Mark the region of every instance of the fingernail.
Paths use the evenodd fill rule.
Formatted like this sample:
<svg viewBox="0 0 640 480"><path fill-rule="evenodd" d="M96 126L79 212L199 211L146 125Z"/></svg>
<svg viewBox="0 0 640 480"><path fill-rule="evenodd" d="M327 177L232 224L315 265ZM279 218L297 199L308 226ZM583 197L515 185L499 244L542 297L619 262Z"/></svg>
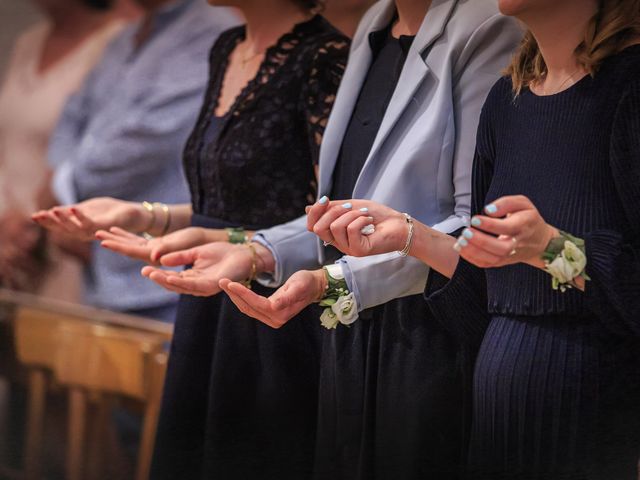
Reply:
<svg viewBox="0 0 640 480"><path fill-rule="evenodd" d="M474 234L473 233L470 229L466 229L462 232L463 236L467 239L469 239L473 238Z"/></svg>
<svg viewBox="0 0 640 480"><path fill-rule="evenodd" d="M481 224L482 223L480 219L476 217L473 217L471 221L471 225L475 227L479 227Z"/></svg>
<svg viewBox="0 0 640 480"><path fill-rule="evenodd" d="M453 246L453 248L456 252L460 252L461 251L461 247L457 241Z"/></svg>
<svg viewBox="0 0 640 480"><path fill-rule="evenodd" d="M324 196L320 198L318 202L321 205L323 205L327 203L329 199L328 198L327 196Z"/></svg>
<svg viewBox="0 0 640 480"><path fill-rule="evenodd" d="M361 229L361 233L364 235L370 235L374 233L375 231L375 226L371 224L366 226Z"/></svg>
<svg viewBox="0 0 640 480"><path fill-rule="evenodd" d="M490 204L486 206L485 207L485 211L489 214L494 214L498 211L498 207L494 204Z"/></svg>
<svg viewBox="0 0 640 480"><path fill-rule="evenodd" d="M360 208L360 212L361 212L365 213L369 211L370 210L366 207L362 207L364 208Z"/></svg>
<svg viewBox="0 0 640 480"><path fill-rule="evenodd" d="M345 209L350 209L352 208L352 204L349 202L342 204L342 207Z"/></svg>
<svg viewBox="0 0 640 480"><path fill-rule="evenodd" d="M461 247L466 247L468 245L468 241L465 238L461 237L460 237L457 242L460 246Z"/></svg>

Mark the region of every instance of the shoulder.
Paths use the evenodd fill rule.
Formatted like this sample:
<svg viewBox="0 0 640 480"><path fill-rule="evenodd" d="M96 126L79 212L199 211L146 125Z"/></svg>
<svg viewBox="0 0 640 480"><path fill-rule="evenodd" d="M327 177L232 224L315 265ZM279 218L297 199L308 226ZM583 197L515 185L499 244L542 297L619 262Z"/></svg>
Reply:
<svg viewBox="0 0 640 480"><path fill-rule="evenodd" d="M507 48L514 49L523 37L524 30L514 18L503 15L498 11L497 4L494 0L462 0L457 3L446 26L446 33L447 41L454 45L470 48L476 50L480 48L489 50Z"/></svg>

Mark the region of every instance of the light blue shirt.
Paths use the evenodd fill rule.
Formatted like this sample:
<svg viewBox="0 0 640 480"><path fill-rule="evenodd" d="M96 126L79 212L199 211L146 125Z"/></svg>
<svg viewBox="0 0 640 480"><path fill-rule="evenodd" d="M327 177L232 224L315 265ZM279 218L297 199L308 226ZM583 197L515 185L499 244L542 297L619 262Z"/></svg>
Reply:
<svg viewBox="0 0 640 480"><path fill-rule="evenodd" d="M239 22L228 9L209 7L204 0L181 0L167 5L154 16L152 36L137 50L134 39L140 25L135 24L125 30L108 47L101 62L90 75L82 89L69 100L52 138L49 149L49 162L54 170L53 191L60 204L69 204L100 196L107 196L130 201L156 201L172 204L189 202L189 192L183 175L181 159L184 144L197 119L208 77L208 52L219 34ZM176 296L139 275L143 264L105 250L94 243L92 262L85 272L85 301L92 305L119 311L127 311L156 308L162 306L172 307L177 300Z"/></svg>

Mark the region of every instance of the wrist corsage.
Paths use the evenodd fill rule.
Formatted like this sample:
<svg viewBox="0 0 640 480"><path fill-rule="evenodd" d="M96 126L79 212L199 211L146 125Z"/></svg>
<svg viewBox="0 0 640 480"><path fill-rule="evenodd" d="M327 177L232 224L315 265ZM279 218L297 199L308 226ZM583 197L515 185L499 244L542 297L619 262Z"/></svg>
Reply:
<svg viewBox="0 0 640 480"><path fill-rule="evenodd" d="M229 243L236 244L241 244L248 243L248 237L246 234L245 229L241 227L235 228L226 228L225 231L227 232L228 238Z"/></svg>
<svg viewBox="0 0 640 480"><path fill-rule="evenodd" d="M564 292L569 288L575 287L575 279L581 277L586 281L590 280L585 270L587 263L585 244L584 240L573 236L565 232L560 231L560 236L551 240L543 253L542 258L545 263L545 269L552 277L552 288Z"/></svg>
<svg viewBox="0 0 640 480"><path fill-rule="evenodd" d="M350 293L341 268L338 264L324 267L327 283L327 287L323 296L319 303L320 307L325 307L320 319L322 326L328 329L335 329L339 323L346 325L350 325L358 319L358 310L354 294Z"/></svg>

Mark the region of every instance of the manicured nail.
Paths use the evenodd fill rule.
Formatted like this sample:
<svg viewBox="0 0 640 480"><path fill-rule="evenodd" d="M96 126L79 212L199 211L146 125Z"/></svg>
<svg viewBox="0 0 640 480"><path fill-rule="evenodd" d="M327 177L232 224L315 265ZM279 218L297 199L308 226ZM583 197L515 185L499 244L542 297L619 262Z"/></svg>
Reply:
<svg viewBox="0 0 640 480"><path fill-rule="evenodd" d="M471 225L475 227L479 227L482 223L480 218L476 217L473 217L471 221Z"/></svg>
<svg viewBox="0 0 640 480"><path fill-rule="evenodd" d="M498 207L494 204L490 204L486 206L485 205L485 209L486 213L490 214L494 214L498 211Z"/></svg>
<svg viewBox="0 0 640 480"><path fill-rule="evenodd" d="M366 226L361 229L361 233L364 235L370 235L374 233L375 231L375 226L371 224Z"/></svg>
<svg viewBox="0 0 640 480"><path fill-rule="evenodd" d="M460 252L461 251L461 247L457 241L453 246L453 248L456 252Z"/></svg>
<svg viewBox="0 0 640 480"><path fill-rule="evenodd" d="M320 198L318 202L321 205L323 205L327 203L329 199L328 198L327 196L324 196Z"/></svg>
<svg viewBox="0 0 640 480"><path fill-rule="evenodd" d="M461 247L466 247L468 245L468 241L465 238L461 237L460 237L457 242Z"/></svg>
<svg viewBox="0 0 640 480"><path fill-rule="evenodd" d="M366 207L362 207L364 208L360 208L360 212L361 212L365 213L369 211L370 210Z"/></svg>
<svg viewBox="0 0 640 480"><path fill-rule="evenodd" d="M349 202L342 204L342 207L345 209L350 209L352 208L352 204Z"/></svg>
<svg viewBox="0 0 640 480"><path fill-rule="evenodd" d="M467 239L469 239L473 238L474 234L473 233L470 229L466 229L462 231L463 236Z"/></svg>

